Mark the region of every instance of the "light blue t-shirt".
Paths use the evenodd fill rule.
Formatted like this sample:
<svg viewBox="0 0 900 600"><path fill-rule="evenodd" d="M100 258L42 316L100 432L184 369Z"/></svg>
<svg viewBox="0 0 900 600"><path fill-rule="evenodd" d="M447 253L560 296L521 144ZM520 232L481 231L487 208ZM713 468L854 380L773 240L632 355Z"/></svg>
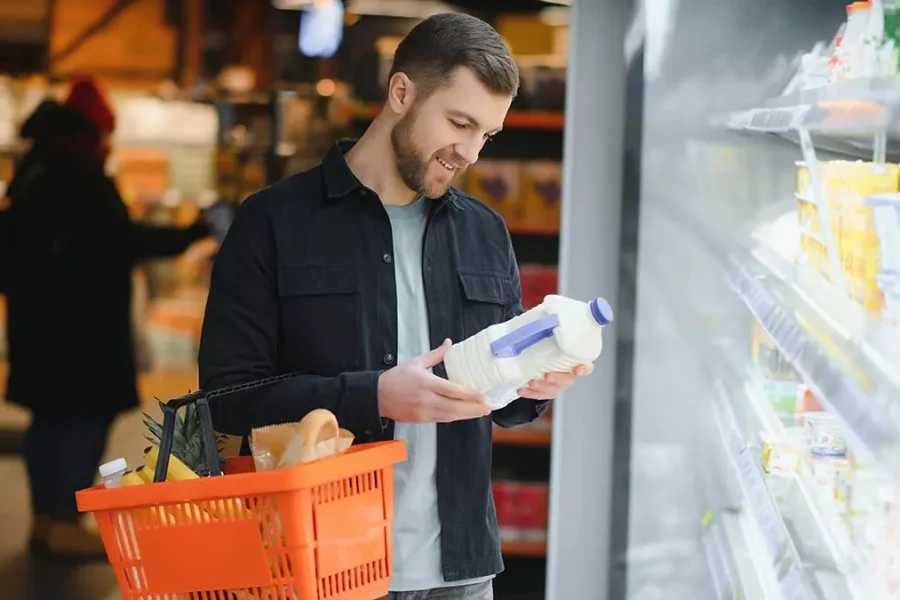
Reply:
<svg viewBox="0 0 900 600"><path fill-rule="evenodd" d="M393 538L393 574L390 584L391 592L423 590L485 581L491 577L446 583L442 575L440 542L441 528L439 519L436 481L437 427L434 423L418 424L396 423L394 438L406 442L408 459L395 467ZM428 201L423 198L407 206L385 206L392 228L397 299L398 333L397 362L401 363L431 350L428 314L422 272L423 241L428 212Z"/></svg>

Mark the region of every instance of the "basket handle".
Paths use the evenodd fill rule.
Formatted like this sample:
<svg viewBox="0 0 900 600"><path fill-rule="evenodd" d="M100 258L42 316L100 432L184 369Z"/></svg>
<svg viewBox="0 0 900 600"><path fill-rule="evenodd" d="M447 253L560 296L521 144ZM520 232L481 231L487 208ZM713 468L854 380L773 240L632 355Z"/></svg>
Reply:
<svg viewBox="0 0 900 600"><path fill-rule="evenodd" d="M182 397L171 400L164 405L164 414L163 429L154 477L154 482L160 482L165 481L173 442L177 411L188 404L194 403L197 407L207 464L210 470L209 476L221 475L222 473L219 463L215 432L213 427L209 403L209 395L204 392L196 392Z"/></svg>
<svg viewBox="0 0 900 600"><path fill-rule="evenodd" d="M301 373L290 373L275 376L251 382L239 384L209 392L198 391L170 400L164 405L163 426L154 478L155 483L165 481L172 449L177 411L191 403L195 403L197 407L207 464L210 468L210 476L222 475L219 460L216 442L216 434L213 426L209 402L213 398L273 384L301 375Z"/></svg>

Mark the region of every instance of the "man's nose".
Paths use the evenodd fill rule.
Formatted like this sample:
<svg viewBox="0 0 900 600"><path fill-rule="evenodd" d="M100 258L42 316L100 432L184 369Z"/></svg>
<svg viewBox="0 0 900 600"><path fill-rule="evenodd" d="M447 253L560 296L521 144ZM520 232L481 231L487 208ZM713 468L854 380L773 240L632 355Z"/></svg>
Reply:
<svg viewBox="0 0 900 600"><path fill-rule="evenodd" d="M474 164L478 159L480 151L484 144L477 140L467 140L467 141L457 144L455 151L468 165Z"/></svg>

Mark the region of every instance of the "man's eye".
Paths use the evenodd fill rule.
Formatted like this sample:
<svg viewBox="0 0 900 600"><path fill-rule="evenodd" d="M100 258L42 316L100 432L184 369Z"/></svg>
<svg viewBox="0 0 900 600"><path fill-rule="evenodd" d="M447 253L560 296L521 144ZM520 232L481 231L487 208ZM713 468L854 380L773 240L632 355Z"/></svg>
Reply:
<svg viewBox="0 0 900 600"><path fill-rule="evenodd" d="M451 122L453 126L459 129L466 129L469 125L465 123L462 123L451 120Z"/></svg>

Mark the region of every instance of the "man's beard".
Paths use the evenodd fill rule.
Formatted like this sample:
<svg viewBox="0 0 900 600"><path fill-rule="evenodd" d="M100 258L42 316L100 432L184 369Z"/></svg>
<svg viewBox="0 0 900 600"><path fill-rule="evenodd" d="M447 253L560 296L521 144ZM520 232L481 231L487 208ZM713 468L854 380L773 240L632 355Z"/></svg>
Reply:
<svg viewBox="0 0 900 600"><path fill-rule="evenodd" d="M429 187L426 181L430 158L423 158L414 145L412 138L412 131L417 111L413 108L394 126L391 132L391 141L398 172L405 185L421 197L432 198L438 198L444 195L449 187L449 183L441 188Z"/></svg>

